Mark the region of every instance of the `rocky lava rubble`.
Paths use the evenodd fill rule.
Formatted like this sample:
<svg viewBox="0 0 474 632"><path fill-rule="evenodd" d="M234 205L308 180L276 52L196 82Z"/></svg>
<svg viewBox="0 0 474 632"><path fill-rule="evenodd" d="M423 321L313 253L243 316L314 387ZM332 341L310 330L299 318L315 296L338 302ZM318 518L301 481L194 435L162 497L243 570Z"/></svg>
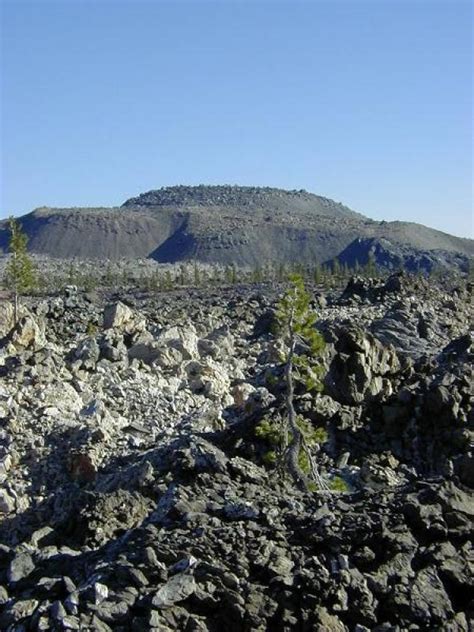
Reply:
<svg viewBox="0 0 474 632"><path fill-rule="evenodd" d="M278 288L266 287L184 291L160 294L79 294L71 287L65 295L27 302L20 322L13 328L11 305L0 304L0 497L0 630L253 630L386 631L427 630L468 631L473 622L472 519L474 515L471 392L472 340L469 334L470 287L465 284L451 292L396 275L385 282L353 280L340 296L314 292L320 327L329 343L323 360L327 370L324 394L311 395L300 388L295 401L299 414L329 435L317 456L321 471L328 479L336 474L348 482L348 492L302 493L263 464L264 440L255 435L255 426L263 419L277 419L284 411L278 343L271 332Z"/></svg>

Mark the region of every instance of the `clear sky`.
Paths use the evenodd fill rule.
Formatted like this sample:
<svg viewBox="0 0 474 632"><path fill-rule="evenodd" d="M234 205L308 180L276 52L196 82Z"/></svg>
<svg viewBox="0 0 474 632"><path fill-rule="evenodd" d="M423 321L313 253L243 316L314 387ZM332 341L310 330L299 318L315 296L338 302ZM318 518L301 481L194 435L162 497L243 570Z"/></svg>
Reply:
<svg viewBox="0 0 474 632"><path fill-rule="evenodd" d="M38 206L114 206L139 193L166 185L213 183L265 185L307 190L336 199L375 219L416 221L460 236L472 236L472 6L461 0L342 0L154 1L80 0L44 1L0 0L2 52L0 217L28 212Z"/></svg>

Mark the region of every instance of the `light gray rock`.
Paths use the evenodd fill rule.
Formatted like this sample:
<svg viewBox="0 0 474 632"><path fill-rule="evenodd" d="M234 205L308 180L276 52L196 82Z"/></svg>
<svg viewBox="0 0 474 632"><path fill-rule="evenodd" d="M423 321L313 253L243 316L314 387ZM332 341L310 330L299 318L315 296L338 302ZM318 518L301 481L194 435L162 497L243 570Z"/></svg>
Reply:
<svg viewBox="0 0 474 632"><path fill-rule="evenodd" d="M0 339L8 335L14 326L14 309L13 304L7 301L0 301Z"/></svg>
<svg viewBox="0 0 474 632"><path fill-rule="evenodd" d="M27 577L35 570L35 564L32 557L28 552L24 551L16 554L10 564L8 572L8 579L10 583L14 584Z"/></svg>
<svg viewBox="0 0 474 632"><path fill-rule="evenodd" d="M7 514L12 512L15 508L15 499L4 489L0 489L0 513Z"/></svg>
<svg viewBox="0 0 474 632"><path fill-rule="evenodd" d="M180 574L173 577L157 591L152 600L152 606L156 608L166 608L184 600L194 593L196 589L196 583L193 575Z"/></svg>
<svg viewBox="0 0 474 632"><path fill-rule="evenodd" d="M21 318L10 332L8 339L11 346L15 349L20 351L27 349L37 350L43 348L46 344L46 340L44 332L44 325L39 323L30 315L26 315Z"/></svg>
<svg viewBox="0 0 474 632"><path fill-rule="evenodd" d="M145 319L141 316L135 314L133 310L120 301L115 303L107 305L104 310L103 317L103 325L104 329L115 329L123 333L131 334L144 331L146 326Z"/></svg>

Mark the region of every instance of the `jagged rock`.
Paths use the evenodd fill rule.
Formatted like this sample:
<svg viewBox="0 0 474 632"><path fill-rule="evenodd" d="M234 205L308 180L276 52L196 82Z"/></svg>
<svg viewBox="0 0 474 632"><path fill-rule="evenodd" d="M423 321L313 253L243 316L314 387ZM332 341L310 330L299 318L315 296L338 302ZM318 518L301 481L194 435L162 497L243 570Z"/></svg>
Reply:
<svg viewBox="0 0 474 632"><path fill-rule="evenodd" d="M360 472L360 476L366 485L374 489L385 489L388 487L395 487L401 484L402 480L391 468L386 467L376 464L368 463L364 463Z"/></svg>
<svg viewBox="0 0 474 632"><path fill-rule="evenodd" d="M99 604L107 598L109 594L109 591L107 586L98 582L97 581L94 585L94 589L95 603Z"/></svg>
<svg viewBox="0 0 474 632"><path fill-rule="evenodd" d="M0 301L0 340L8 335L13 328L15 324L14 319L14 307L12 303L5 301Z"/></svg>
<svg viewBox="0 0 474 632"><path fill-rule="evenodd" d="M371 303L380 301L388 295L393 294L398 294L402 290L404 278L402 271L389 276L386 281L378 279L371 279L359 277L351 277L339 300L340 304L345 304L366 302Z"/></svg>
<svg viewBox="0 0 474 632"><path fill-rule="evenodd" d="M427 628L468 631L473 584L469 564L473 514L470 490L471 344L462 334L466 325L465 290L439 296L427 285L416 292L405 277L401 288L380 294L381 299L344 306L331 292L318 324L330 343L324 359L332 380L324 394L307 393L297 381L294 405L299 416L328 434L313 454L323 479L342 488L341 478L351 486L343 492L301 492L264 458L279 446L254 432L263 419L279 424L286 416L282 369L274 336L253 337L254 317L273 305L280 288L187 289L151 294L129 292L122 295L137 322L147 322L147 330L123 323L94 333L104 303L123 298L103 290L87 299L79 293L40 304L33 298L26 299L34 320L45 321L48 343L42 350L12 348L0 356L0 484L9 497L0 525L0 628L112 630L125 628L171 630L305 629L364 632ZM410 318L422 311L423 346L434 354L408 362L366 332L400 300L410 305ZM98 347L88 357L86 340L94 340ZM154 357L134 355L140 344ZM450 319L440 335L443 309Z"/></svg>
<svg viewBox="0 0 474 632"><path fill-rule="evenodd" d="M128 349L128 356L130 360L139 360L144 362L150 364L160 359L159 364L166 366L170 366L174 364L178 365L181 360L181 356L179 355L171 361L167 359L163 362L163 349L151 340L150 342L138 342Z"/></svg>
<svg viewBox="0 0 474 632"><path fill-rule="evenodd" d="M194 593L196 589L196 583L193 575L179 574L172 578L157 591L152 600L152 606L156 608L164 608L172 606L176 603L184 600Z"/></svg>
<svg viewBox="0 0 474 632"><path fill-rule="evenodd" d="M27 577L32 573L35 568L35 564L30 554L25 551L24 552L20 552L15 556L10 565L8 572L8 578L10 583L15 583Z"/></svg>
<svg viewBox="0 0 474 632"><path fill-rule="evenodd" d="M74 526L75 534L79 542L92 542L103 545L117 534L140 524L151 511L153 507L152 502L135 491L130 491L122 489L118 489L108 494L88 494L78 500L80 515ZM72 508L72 514L78 511L78 506ZM69 517L74 519L73 514Z"/></svg>
<svg viewBox="0 0 474 632"><path fill-rule="evenodd" d="M185 328L173 327L167 330L161 332L157 338L149 337L144 339L143 335L129 350L129 355L130 359L138 359L149 364L154 364L163 368L168 369L180 366L184 361L194 359L199 357L198 343L200 342L192 325Z"/></svg>
<svg viewBox="0 0 474 632"><path fill-rule="evenodd" d="M0 585L0 605L5 605L8 601L9 600L8 593L7 589L3 586Z"/></svg>
<svg viewBox="0 0 474 632"><path fill-rule="evenodd" d="M100 353L100 357L112 362L119 362L126 363L128 358L128 353L127 348L123 341L123 337L115 335L111 330L105 332L104 336L99 340Z"/></svg>
<svg viewBox="0 0 474 632"><path fill-rule="evenodd" d="M275 309L266 309L256 320L253 329L253 335L258 338L259 337L266 334L275 334L277 331L279 326L277 317Z"/></svg>
<svg viewBox="0 0 474 632"><path fill-rule="evenodd" d="M259 514L259 510L253 506L250 502L229 502L224 506L223 511L226 518L230 520L248 520L257 518Z"/></svg>
<svg viewBox="0 0 474 632"><path fill-rule="evenodd" d="M99 345L95 338L87 338L80 343L78 347L74 352L72 360L75 367L86 370L92 370L95 368L100 356L100 350Z"/></svg>
<svg viewBox="0 0 474 632"><path fill-rule="evenodd" d="M169 348L178 349L184 361L200 357L199 354L198 344L199 340L194 327L195 326L189 325L185 327L173 327L159 333L158 342Z"/></svg>
<svg viewBox="0 0 474 632"><path fill-rule="evenodd" d="M227 466L228 460L224 452L203 439L197 439L191 442L190 446L176 451L174 457L179 464L180 468L186 471L190 471L203 472L207 471L223 473L227 471Z"/></svg>
<svg viewBox="0 0 474 632"><path fill-rule="evenodd" d="M103 325L104 329L115 329L124 333L130 334L142 331L145 329L145 321L143 318L137 317L129 307L121 302L110 304L105 307L103 317Z"/></svg>
<svg viewBox="0 0 474 632"><path fill-rule="evenodd" d="M381 318L373 322L371 326L372 333L385 345L393 345L401 353L416 358L433 351L443 339L440 334L435 328L435 317L431 314L420 311L420 305L409 300L403 300L396 304Z"/></svg>
<svg viewBox="0 0 474 632"><path fill-rule="evenodd" d="M323 629L326 632L346 632L346 627L340 620L337 616L330 614L327 609L323 607L319 607L316 612L318 623L322 632Z"/></svg>
<svg viewBox="0 0 474 632"><path fill-rule="evenodd" d="M474 489L474 456L467 454L459 457L456 461L456 466L459 478L462 483Z"/></svg>
<svg viewBox="0 0 474 632"><path fill-rule="evenodd" d="M230 379L228 374L223 367L211 358L207 358L205 363L196 361L190 361L184 367L190 388L192 392L201 394L214 401L222 401L224 405L230 405L234 402L231 394Z"/></svg>
<svg viewBox="0 0 474 632"><path fill-rule="evenodd" d="M371 334L365 334L355 329L341 331L336 343L336 354L331 362L325 382L328 393L338 401L349 404L357 404L367 399L384 399L391 395L393 391L392 381L401 368L400 362L394 349L390 347L384 347Z"/></svg>
<svg viewBox="0 0 474 632"><path fill-rule="evenodd" d="M78 452L70 455L69 465L71 478L75 481L85 483L94 481L97 475L97 469L93 459L89 453L82 452Z"/></svg>
<svg viewBox="0 0 474 632"><path fill-rule="evenodd" d="M4 489L0 489L0 513L7 514L12 512L15 508L15 499Z"/></svg>
<svg viewBox="0 0 474 632"><path fill-rule="evenodd" d="M17 323L9 333L8 340L14 349L20 350L25 349L31 349L35 350L40 349L45 346L46 342L43 329L30 314L19 319Z"/></svg>
<svg viewBox="0 0 474 632"><path fill-rule="evenodd" d="M255 387L248 383L242 383L234 386L232 390L232 395L234 399L234 404L239 407L244 407L250 395L256 391Z"/></svg>
<svg viewBox="0 0 474 632"><path fill-rule="evenodd" d="M442 624L454 615L451 603L442 583L436 572L430 569L423 569L416 576L415 580L409 587L400 584L395 586L390 597L391 606L402 618L413 618L415 622L436 626Z"/></svg>
<svg viewBox="0 0 474 632"><path fill-rule="evenodd" d="M19 627L20 622L31 616L38 606L39 602L33 599L23 599L10 604L0 616L0 625L6 629L12 625Z"/></svg>

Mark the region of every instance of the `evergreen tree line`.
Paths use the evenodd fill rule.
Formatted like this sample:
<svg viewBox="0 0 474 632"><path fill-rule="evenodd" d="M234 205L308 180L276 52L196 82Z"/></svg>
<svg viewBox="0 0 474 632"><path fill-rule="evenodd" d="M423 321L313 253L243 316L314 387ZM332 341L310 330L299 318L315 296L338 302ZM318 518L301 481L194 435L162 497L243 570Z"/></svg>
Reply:
<svg viewBox="0 0 474 632"><path fill-rule="evenodd" d="M253 268L241 268L234 265L221 266L217 265L203 265L198 262L178 264L171 268L144 272L133 270L133 266L120 266L111 264L101 271L86 272L77 264L71 264L68 273L61 275L55 279L53 284L58 288L68 285L75 285L84 289L92 289L96 287L116 287L133 286L150 291L167 291L187 287L213 287L248 284L283 283L292 275L297 274L307 281L330 287L347 280L355 274L374 278L383 275L372 262L364 266L357 265L351 269L347 264L341 265L337 259L327 265L279 264L257 265Z"/></svg>

